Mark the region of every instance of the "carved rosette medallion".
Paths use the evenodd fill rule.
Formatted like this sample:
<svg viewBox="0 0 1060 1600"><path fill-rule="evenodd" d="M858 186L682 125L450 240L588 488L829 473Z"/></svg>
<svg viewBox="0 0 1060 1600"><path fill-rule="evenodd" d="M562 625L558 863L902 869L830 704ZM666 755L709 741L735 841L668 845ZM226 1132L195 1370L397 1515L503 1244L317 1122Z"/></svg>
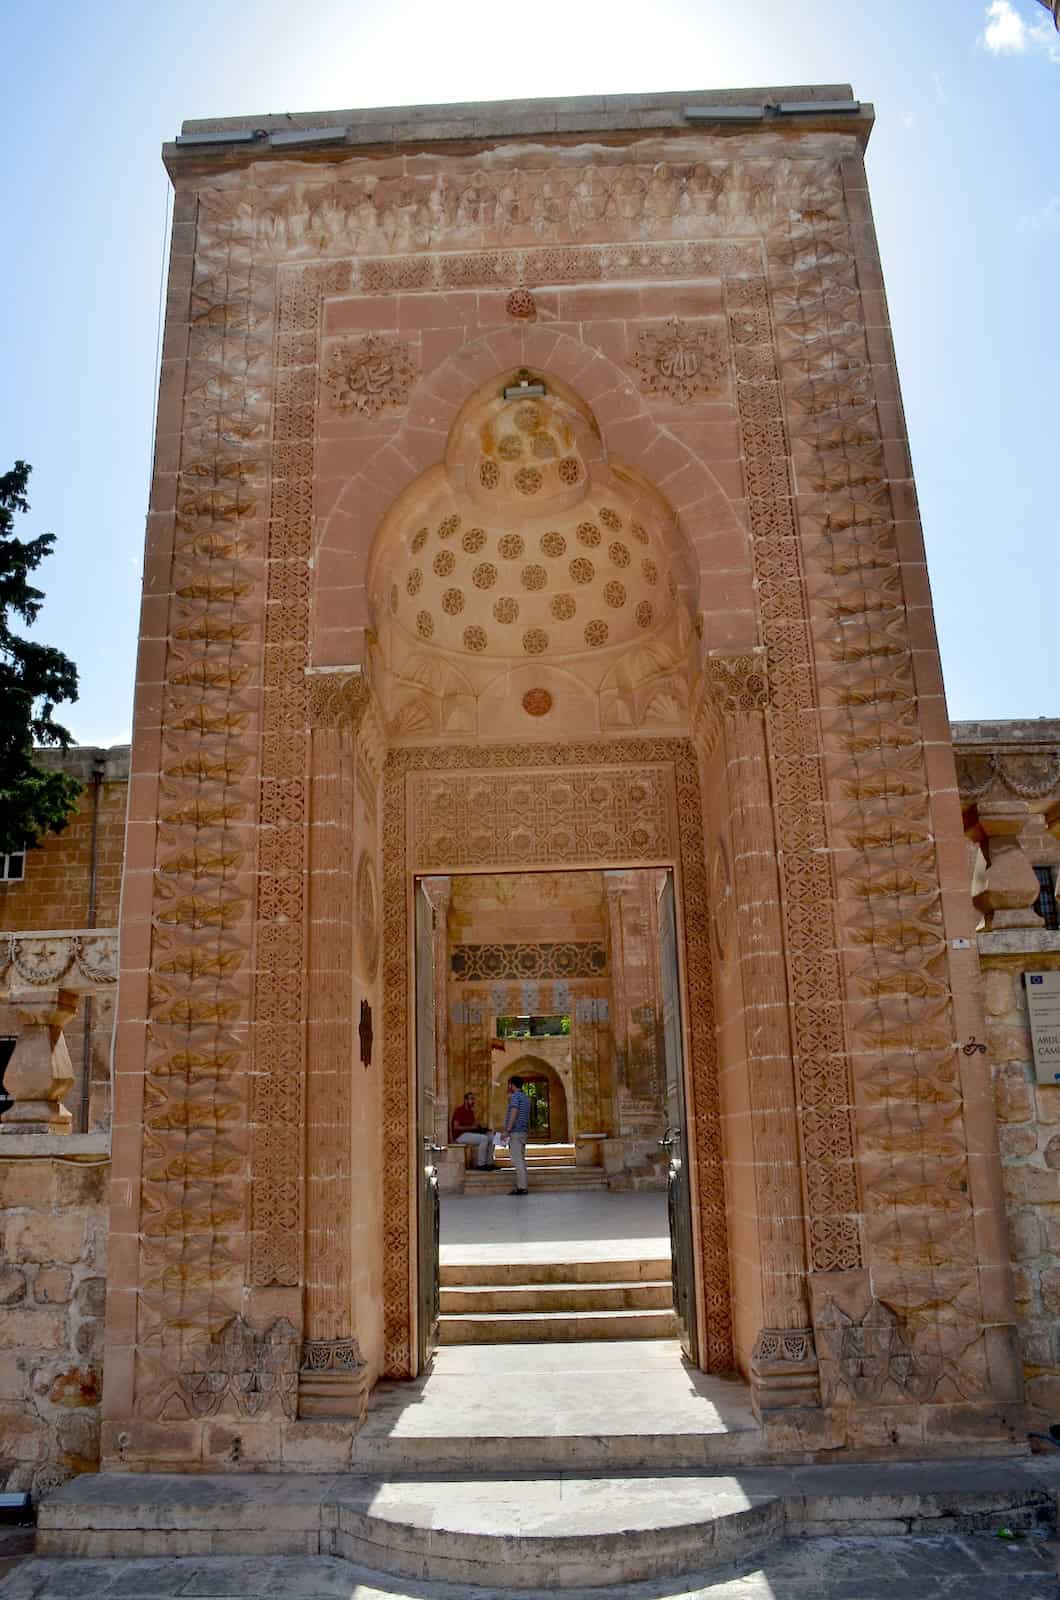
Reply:
<svg viewBox="0 0 1060 1600"><path fill-rule="evenodd" d="M720 324L714 323L693 327L673 318L662 333L645 330L638 335L638 347L632 358L632 365L637 372L641 386L647 393L685 403L716 393L726 370L726 348Z"/></svg>
<svg viewBox="0 0 1060 1600"><path fill-rule="evenodd" d="M387 406L400 406L405 403L415 377L415 372L408 345L402 341L367 335L356 343L343 343L331 351L325 378L331 408L342 414L358 413L372 418Z"/></svg>

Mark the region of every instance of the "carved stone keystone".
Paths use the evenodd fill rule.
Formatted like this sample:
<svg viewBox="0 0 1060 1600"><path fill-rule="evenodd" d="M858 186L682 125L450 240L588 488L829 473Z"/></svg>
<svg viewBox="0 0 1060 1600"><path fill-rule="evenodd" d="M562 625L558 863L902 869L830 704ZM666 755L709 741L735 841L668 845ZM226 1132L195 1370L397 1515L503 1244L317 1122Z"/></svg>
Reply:
<svg viewBox="0 0 1060 1600"><path fill-rule="evenodd" d="M56 989L27 996L13 996L11 1002L22 1026L19 1037L5 1075L5 1087L14 1102L0 1119L0 1134L37 1133L70 1133L72 1124L71 1112L61 1103L74 1082L73 1069L63 1030L76 1014L79 996L65 989Z"/></svg>
<svg viewBox="0 0 1060 1600"><path fill-rule="evenodd" d="M1022 849L1021 837L1030 817L1030 808L1026 802L1016 801L1007 803L987 803L978 807L978 823L985 840L988 868L985 888L974 897L974 903L985 915L987 931L1017 927L1042 928L1041 919L1032 909L1040 891L1038 880Z"/></svg>

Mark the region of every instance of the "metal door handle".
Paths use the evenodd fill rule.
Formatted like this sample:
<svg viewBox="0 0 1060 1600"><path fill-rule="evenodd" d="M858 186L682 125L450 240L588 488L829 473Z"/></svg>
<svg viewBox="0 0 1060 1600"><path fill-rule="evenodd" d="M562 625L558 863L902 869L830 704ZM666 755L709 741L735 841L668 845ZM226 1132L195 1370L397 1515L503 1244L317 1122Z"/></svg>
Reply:
<svg viewBox="0 0 1060 1600"><path fill-rule="evenodd" d="M659 1146L665 1150L669 1151L678 1141L680 1134L680 1128L672 1129L668 1127L664 1136L657 1141Z"/></svg>

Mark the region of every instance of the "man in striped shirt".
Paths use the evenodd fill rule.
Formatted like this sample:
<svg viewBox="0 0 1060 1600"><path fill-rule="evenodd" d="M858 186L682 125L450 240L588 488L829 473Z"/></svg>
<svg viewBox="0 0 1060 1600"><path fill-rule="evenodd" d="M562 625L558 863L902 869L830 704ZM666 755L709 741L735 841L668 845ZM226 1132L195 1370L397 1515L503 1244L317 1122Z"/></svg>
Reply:
<svg viewBox="0 0 1060 1600"><path fill-rule="evenodd" d="M525 1154L530 1122L531 1101L524 1091L522 1077L514 1076L508 1080L509 1096L503 1137L507 1139L515 1175L515 1187L509 1192L513 1195L526 1195L528 1191L528 1181Z"/></svg>

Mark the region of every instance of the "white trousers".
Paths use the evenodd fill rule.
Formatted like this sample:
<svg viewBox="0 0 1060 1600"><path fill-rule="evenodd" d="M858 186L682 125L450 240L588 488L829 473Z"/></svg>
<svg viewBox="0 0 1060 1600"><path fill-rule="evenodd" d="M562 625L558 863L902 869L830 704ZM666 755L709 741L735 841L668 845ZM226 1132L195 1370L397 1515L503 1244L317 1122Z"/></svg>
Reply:
<svg viewBox="0 0 1060 1600"><path fill-rule="evenodd" d="M509 1137L509 1151L515 1176L515 1187L521 1190L529 1189L525 1156L528 1135L524 1132L520 1133L513 1132Z"/></svg>
<svg viewBox="0 0 1060 1600"><path fill-rule="evenodd" d="M478 1147L476 1152L475 1163L477 1167L487 1166L493 1163L495 1146L497 1138L496 1133L489 1133L465 1132L457 1138L456 1143L462 1145L472 1145Z"/></svg>

